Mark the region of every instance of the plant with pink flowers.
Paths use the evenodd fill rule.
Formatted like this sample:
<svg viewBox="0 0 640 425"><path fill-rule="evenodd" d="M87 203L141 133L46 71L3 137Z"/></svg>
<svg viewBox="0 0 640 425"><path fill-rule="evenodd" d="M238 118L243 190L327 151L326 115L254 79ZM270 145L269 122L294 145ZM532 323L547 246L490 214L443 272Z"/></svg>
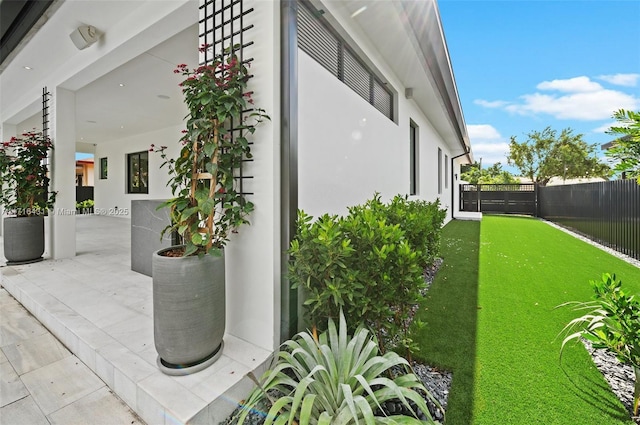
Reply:
<svg viewBox="0 0 640 425"><path fill-rule="evenodd" d="M184 64L178 65L174 72L187 77L180 83L189 112L181 141L182 146L178 158L168 158L165 146L158 147L152 146L150 150L160 152L170 176L168 183L174 196L160 207L170 207L171 224L165 231L178 232L184 245L184 251L173 255L188 256L192 255L219 254L233 232L242 224L248 223L247 217L254 207L238 190L234 176L245 158L251 158L250 145L247 136L254 134L257 125L268 118L263 109L253 107L252 92L248 91L247 84L250 77L247 67L235 54L238 46L227 49L212 62L191 70ZM201 51L210 48L203 44Z"/></svg>
<svg viewBox="0 0 640 425"><path fill-rule="evenodd" d="M21 217L43 215L52 207L55 201L55 193L48 190L49 180L46 160L49 150L53 149L53 145L50 139L41 132L32 131L23 133L20 137L14 137L0 145L0 203L5 208L5 212Z"/></svg>

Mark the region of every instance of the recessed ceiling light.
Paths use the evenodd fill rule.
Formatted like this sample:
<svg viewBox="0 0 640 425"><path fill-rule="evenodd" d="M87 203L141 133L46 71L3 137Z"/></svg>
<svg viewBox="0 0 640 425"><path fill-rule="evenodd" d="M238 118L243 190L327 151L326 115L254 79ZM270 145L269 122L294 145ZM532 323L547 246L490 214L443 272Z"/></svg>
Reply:
<svg viewBox="0 0 640 425"><path fill-rule="evenodd" d="M359 9L352 13L351 18L354 18L363 12L367 9L367 6L364 6L360 8Z"/></svg>
<svg viewBox="0 0 640 425"><path fill-rule="evenodd" d="M33 68L29 66L24 66L24 69L27 70L32 70Z"/></svg>
<svg viewBox="0 0 640 425"><path fill-rule="evenodd" d="M119 83L119 87L123 87L126 85L123 83Z"/></svg>
<svg viewBox="0 0 640 425"><path fill-rule="evenodd" d="M119 127L122 129L124 129L124 126L122 125Z"/></svg>
<svg viewBox="0 0 640 425"><path fill-rule="evenodd" d="M160 94L161 95L157 95L158 98L163 99L170 99L170 97L169 96Z"/></svg>

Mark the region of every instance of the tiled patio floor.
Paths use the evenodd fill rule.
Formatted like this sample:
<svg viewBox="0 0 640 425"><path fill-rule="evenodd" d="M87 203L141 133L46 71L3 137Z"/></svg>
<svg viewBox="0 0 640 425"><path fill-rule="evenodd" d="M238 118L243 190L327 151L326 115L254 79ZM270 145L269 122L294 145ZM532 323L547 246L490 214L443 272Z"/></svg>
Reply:
<svg viewBox="0 0 640 425"><path fill-rule="evenodd" d="M31 315L4 289L0 289L0 420L2 424L22 425L68 425L75 424L110 425L117 424L144 425L127 406L109 390L105 383L63 345Z"/></svg>
<svg viewBox="0 0 640 425"><path fill-rule="evenodd" d="M232 336L226 334L224 353L220 360L205 370L188 376L166 376L157 369L153 337L151 278L130 270L130 222L123 218L90 215L76 217L77 235L77 257L70 259L45 261L29 265L0 267L1 284L10 293L63 343L72 352L94 372L149 425L202 424L216 424L227 416L253 385L246 374L262 367L272 353Z"/></svg>

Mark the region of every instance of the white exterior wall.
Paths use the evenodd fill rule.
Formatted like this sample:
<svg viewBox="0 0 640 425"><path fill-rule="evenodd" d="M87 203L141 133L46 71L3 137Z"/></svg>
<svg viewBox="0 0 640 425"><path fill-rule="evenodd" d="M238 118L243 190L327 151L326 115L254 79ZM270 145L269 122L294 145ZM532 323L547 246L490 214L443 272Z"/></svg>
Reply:
<svg viewBox="0 0 640 425"><path fill-rule="evenodd" d="M410 187L410 119L418 126L419 177L417 198L432 201L440 197L442 207L449 208L451 203L451 175L449 179L448 189L444 187L444 154L451 158L450 148L442 140L428 120L413 101L398 95L398 124L390 120L305 53L299 50L299 208L315 217L325 213L346 214L346 207L361 203L372 197L377 190L385 201L397 194L408 194ZM438 195L438 148L442 149L442 193ZM394 83L397 92L404 93L404 87Z"/></svg>
<svg viewBox="0 0 640 425"><path fill-rule="evenodd" d="M244 18L245 25L254 24L254 28L245 33L245 40L252 40L256 43L247 49L247 56L255 58L250 68L254 76L249 83L256 106L265 109L271 120L259 125L252 139L255 143L252 147L253 161L246 164L245 174L254 177L247 182L245 190L254 193L249 199L255 204L255 210L249 218L251 225L241 227L226 248L227 300L227 332L269 350L274 350L279 346L280 312L280 145L280 35L280 2L255 0L246 2L245 8L256 9Z"/></svg>
<svg viewBox="0 0 640 425"><path fill-rule="evenodd" d="M100 159L106 157L108 164L108 170L107 179L96 178L94 188L95 203L94 212L103 215L111 215L124 218L130 218L131 210L131 201L141 199L165 199L171 197L170 188L166 186L168 179L166 167L159 169L163 161L159 153L149 152L149 194L127 194L127 154L150 150L151 143L158 147L163 145L167 146L167 154L169 158L176 157L180 148L179 140L183 126L175 126L130 137L98 144L95 153L95 160L99 167Z"/></svg>

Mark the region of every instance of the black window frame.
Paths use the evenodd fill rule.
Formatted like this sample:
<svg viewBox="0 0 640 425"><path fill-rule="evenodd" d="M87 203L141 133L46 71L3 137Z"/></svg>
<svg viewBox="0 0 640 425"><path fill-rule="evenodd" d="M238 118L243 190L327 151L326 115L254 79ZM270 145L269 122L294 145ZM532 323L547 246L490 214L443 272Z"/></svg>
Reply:
<svg viewBox="0 0 640 425"><path fill-rule="evenodd" d="M126 167L127 181L126 194L149 194L149 151L141 151L139 152L129 153L126 157ZM132 167L133 169L132 159L138 158L138 172L133 172ZM142 184L136 184L135 181L137 176L137 181ZM146 178L143 177L146 170ZM143 156L145 161L143 163ZM144 165L146 161L146 168Z"/></svg>
<svg viewBox="0 0 640 425"><path fill-rule="evenodd" d="M409 142L410 178L410 184L409 195L418 195L419 187L419 126L412 120L410 120L409 131Z"/></svg>
<svg viewBox="0 0 640 425"><path fill-rule="evenodd" d="M449 158L447 154L445 154L444 157L444 188L447 189L449 188Z"/></svg>
<svg viewBox="0 0 640 425"><path fill-rule="evenodd" d="M99 170L100 180L104 180L108 178L108 158L106 157L102 157L104 158L100 158L99 165L100 169Z"/></svg>
<svg viewBox="0 0 640 425"><path fill-rule="evenodd" d="M443 154L442 150L439 146L438 148L438 152L437 159L438 163L437 166L438 174L437 178L438 190L438 194L442 194L442 154Z"/></svg>

